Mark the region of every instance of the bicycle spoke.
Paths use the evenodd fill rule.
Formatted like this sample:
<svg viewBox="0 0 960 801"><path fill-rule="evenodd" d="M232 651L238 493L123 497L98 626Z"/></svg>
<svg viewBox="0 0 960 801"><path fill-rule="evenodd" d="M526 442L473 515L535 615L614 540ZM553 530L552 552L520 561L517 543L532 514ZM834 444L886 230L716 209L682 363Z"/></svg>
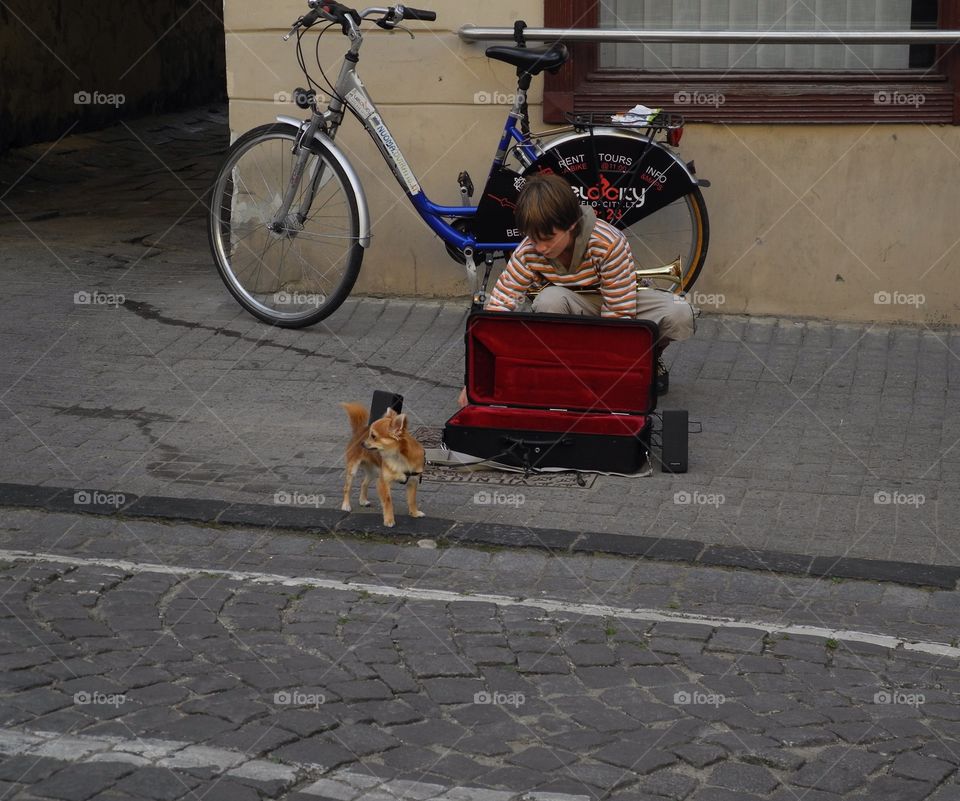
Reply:
<svg viewBox="0 0 960 801"><path fill-rule="evenodd" d="M294 190L289 213L276 232L269 229L278 212L297 158L290 153L297 136L287 125L277 124L257 128L236 142L214 189L221 195L213 200L218 213L211 215L211 243L223 278L241 304L262 319L275 324L297 326L324 318L342 303L356 279L363 253L359 243L359 217L352 199L352 189L341 168L321 151L311 152L301 183ZM315 185L318 190L303 221L297 221L298 212L304 207ZM322 182L312 183L319 169L323 169ZM291 293L287 298L277 293Z"/></svg>

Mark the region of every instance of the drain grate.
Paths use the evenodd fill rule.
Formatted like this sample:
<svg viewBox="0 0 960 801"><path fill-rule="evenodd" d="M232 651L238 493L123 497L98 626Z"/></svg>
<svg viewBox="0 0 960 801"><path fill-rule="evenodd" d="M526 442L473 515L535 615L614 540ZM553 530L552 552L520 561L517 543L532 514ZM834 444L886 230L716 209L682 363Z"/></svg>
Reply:
<svg viewBox="0 0 960 801"><path fill-rule="evenodd" d="M588 489L594 485L598 476L592 473L563 472L559 473L538 473L527 475L521 473L491 469L467 470L441 465L428 464L421 480L428 481L450 483L462 483L488 485ZM413 432L418 441L427 449L442 447L442 429L433 427L420 427Z"/></svg>

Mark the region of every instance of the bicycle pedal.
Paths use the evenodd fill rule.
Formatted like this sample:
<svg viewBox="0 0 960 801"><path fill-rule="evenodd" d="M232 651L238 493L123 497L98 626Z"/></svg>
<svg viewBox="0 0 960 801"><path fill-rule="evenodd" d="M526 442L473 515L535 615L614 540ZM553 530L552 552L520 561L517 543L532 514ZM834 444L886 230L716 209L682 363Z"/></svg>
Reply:
<svg viewBox="0 0 960 801"><path fill-rule="evenodd" d="M474 185L468 171L461 171L458 176L457 180L460 188L461 198L463 205L469 205L474 193Z"/></svg>

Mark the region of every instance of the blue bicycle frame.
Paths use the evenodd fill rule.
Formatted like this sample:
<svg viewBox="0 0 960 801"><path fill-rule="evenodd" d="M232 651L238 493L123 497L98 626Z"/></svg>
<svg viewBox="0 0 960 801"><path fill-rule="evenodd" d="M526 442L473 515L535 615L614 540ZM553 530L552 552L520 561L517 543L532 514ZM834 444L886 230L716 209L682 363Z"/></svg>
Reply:
<svg viewBox="0 0 960 801"><path fill-rule="evenodd" d="M510 252L517 246L517 242L478 242L474 236L462 232L453 227L445 218L470 218L477 215L478 206L450 206L433 203L425 194L369 94L356 73L357 56L363 36L351 20L348 25L352 45L347 57L343 61L334 92L326 111L315 115L311 123L333 141L343 117L345 103L369 133L423 221L448 245L468 255L474 252ZM516 154L524 168L534 163L540 154L537 147L516 127L525 109L525 91L517 94L506 121L498 149L491 168L491 174L502 167L512 144L517 146Z"/></svg>
<svg viewBox="0 0 960 801"><path fill-rule="evenodd" d="M476 215L478 206L446 206L434 204L422 190L414 194L407 192L414 206L426 224L446 243L462 251L468 248L481 252L500 251L511 252L516 246L517 242L479 242L472 236L463 234L446 222L445 217L469 218ZM491 167L491 173L502 167L511 144L516 143L522 161L528 164L535 162L539 154L517 127L516 122L520 113L515 104L506 121L496 156Z"/></svg>

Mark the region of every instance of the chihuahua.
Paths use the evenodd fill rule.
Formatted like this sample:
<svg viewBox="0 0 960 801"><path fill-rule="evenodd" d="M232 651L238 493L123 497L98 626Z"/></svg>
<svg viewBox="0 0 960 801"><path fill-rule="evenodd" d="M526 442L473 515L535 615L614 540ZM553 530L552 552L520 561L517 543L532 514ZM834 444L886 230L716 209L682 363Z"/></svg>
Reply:
<svg viewBox="0 0 960 801"><path fill-rule="evenodd" d="M341 403L350 420L352 431L351 439L346 451L346 475L341 510L351 512L350 494L354 476L361 467L364 472L360 487L359 500L362 507L370 505L367 495L370 479L375 471L379 471L377 490L382 505L384 526L393 527L395 523L390 483L396 481L406 484L408 510L411 517L424 517L424 513L416 507L417 484L426 464L423 446L407 431L407 416L389 408L384 416L368 426L368 411L357 403Z"/></svg>

